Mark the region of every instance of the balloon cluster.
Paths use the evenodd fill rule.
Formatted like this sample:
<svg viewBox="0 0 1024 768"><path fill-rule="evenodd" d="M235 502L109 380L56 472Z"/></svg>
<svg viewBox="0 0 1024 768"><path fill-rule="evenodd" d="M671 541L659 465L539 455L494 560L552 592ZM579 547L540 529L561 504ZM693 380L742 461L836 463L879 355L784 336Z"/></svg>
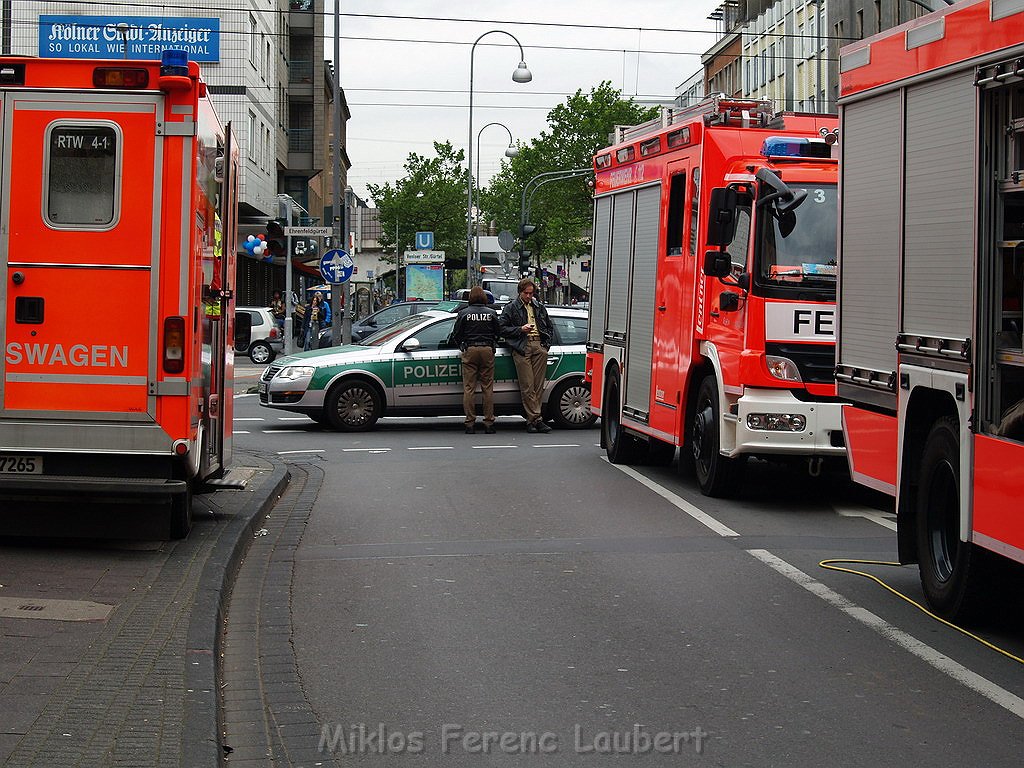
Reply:
<svg viewBox="0 0 1024 768"><path fill-rule="evenodd" d="M266 236L262 233L258 235L248 235L243 245L247 252L254 257L263 259L267 261L271 261L273 257L269 252L269 247L266 241Z"/></svg>

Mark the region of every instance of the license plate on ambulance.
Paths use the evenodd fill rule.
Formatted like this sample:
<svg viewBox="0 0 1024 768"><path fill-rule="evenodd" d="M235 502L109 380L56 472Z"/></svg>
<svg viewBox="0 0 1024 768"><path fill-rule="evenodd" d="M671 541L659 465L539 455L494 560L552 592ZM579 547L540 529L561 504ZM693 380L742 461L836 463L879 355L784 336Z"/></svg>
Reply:
<svg viewBox="0 0 1024 768"><path fill-rule="evenodd" d="M41 456L19 455L8 455L0 454L0 474L43 474L43 460Z"/></svg>

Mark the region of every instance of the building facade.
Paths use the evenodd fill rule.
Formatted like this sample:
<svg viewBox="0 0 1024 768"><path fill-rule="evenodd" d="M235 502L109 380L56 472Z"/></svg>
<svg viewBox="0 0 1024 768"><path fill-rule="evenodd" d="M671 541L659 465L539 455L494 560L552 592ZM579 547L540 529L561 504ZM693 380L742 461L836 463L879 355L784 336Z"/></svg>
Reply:
<svg viewBox="0 0 1024 768"><path fill-rule="evenodd" d="M721 93L742 98L771 98L779 110L834 113L837 109L839 51L843 46L911 20L947 4L944 0L727 0L708 17L717 21L719 38L701 58L705 94ZM690 79L677 88L676 104L693 103L697 93Z"/></svg>

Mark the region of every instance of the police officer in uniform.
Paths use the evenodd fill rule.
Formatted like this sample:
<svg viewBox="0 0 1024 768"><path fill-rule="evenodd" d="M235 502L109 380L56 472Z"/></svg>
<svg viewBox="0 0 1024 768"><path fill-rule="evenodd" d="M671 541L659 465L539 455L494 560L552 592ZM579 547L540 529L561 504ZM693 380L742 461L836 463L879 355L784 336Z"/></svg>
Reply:
<svg viewBox="0 0 1024 768"><path fill-rule="evenodd" d="M459 311L449 342L462 350L461 363L464 391L463 401L465 417L465 434L474 434L476 430L475 395L478 381L483 392L484 430L487 434L495 434L494 422L495 418L493 396L494 366L495 347L499 333L499 319L497 311L488 305L487 293L479 286L474 286L469 293L468 306Z"/></svg>

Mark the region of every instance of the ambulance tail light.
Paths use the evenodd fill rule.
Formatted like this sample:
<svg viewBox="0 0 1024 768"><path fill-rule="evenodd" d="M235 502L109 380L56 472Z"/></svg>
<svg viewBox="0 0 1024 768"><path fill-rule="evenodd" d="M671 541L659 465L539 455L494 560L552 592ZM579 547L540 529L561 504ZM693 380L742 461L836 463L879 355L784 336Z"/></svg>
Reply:
<svg viewBox="0 0 1024 768"><path fill-rule="evenodd" d="M180 374L184 371L185 343L185 318L181 316L166 317L164 322L163 345L163 371L170 374Z"/></svg>
<svg viewBox="0 0 1024 768"><path fill-rule="evenodd" d="M149 84L149 73L147 69L130 67L98 67L93 70L93 85L98 88L109 88L142 89L147 88Z"/></svg>

